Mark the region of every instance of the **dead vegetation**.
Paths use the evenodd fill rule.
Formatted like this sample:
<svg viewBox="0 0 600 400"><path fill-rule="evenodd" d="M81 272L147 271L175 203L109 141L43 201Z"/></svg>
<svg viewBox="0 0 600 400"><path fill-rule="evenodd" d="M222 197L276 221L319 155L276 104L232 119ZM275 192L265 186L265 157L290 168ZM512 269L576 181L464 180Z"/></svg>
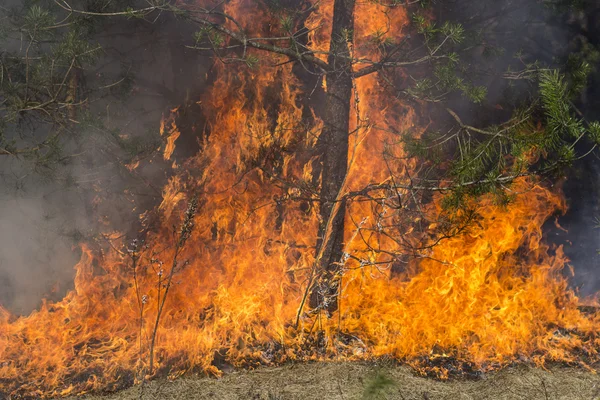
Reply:
<svg viewBox="0 0 600 400"><path fill-rule="evenodd" d="M384 399L389 400L538 400L600 400L600 376L577 368L555 367L548 370L536 369L524 366L512 367L484 376L477 380L458 380L440 381L416 376L408 367L386 366L371 364L346 362L342 363L317 363L289 365L280 367L228 373L219 379L209 378L186 377L172 381L160 380L152 381L146 385L142 398L146 400L220 399L283 400L329 399L350 400ZM84 400L131 400L140 398L139 386L121 392L110 394L84 396Z"/></svg>

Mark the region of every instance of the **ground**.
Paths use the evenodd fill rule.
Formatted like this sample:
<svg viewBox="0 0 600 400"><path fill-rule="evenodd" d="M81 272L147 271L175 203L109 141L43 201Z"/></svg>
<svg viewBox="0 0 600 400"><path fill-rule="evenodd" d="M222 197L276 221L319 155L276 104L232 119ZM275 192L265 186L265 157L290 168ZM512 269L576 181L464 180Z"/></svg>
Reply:
<svg viewBox="0 0 600 400"><path fill-rule="evenodd" d="M564 367L555 367L545 370L522 366L508 368L484 376L476 380L455 379L444 382L416 376L408 367L345 362L341 363L315 363L288 365L280 367L228 373L219 379L211 378L185 377L173 381L157 380L146 384L141 397L139 385L119 393L83 396L84 400L131 400L135 399L154 400L212 399L219 400L247 399L252 400L305 400L309 399L328 400L378 399L397 400L510 400L514 399L535 400L600 400L600 376L580 369Z"/></svg>

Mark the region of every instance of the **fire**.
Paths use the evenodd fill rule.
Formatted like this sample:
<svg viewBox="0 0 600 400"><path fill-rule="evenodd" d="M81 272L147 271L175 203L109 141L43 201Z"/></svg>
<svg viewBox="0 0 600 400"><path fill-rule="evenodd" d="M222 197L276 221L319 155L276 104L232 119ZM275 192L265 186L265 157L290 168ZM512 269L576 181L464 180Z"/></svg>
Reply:
<svg viewBox="0 0 600 400"><path fill-rule="evenodd" d="M476 202L477 219L468 229L422 250L402 269L390 267L390 255L377 249L399 250L398 242L379 234L373 203L356 201L349 203L346 219L346 255L336 315L301 313L298 327L294 323L314 263L318 220L313 150L323 124L317 112L306 106L307 90L289 63L273 68L283 58L261 54L260 69L218 64L218 78L199 100L209 124L198 155L173 166L174 174L164 189L162 201L135 248L114 238L112 245L84 244L76 269L75 288L61 302L47 302L29 316L16 318L0 307L0 393L44 397L120 387L138 381L151 371L176 376L191 371L220 374L219 366L251 367L308 359L360 359L388 355L406 361L424 373L445 377L449 369L435 360L454 359L487 371L520 359L542 365L549 360L581 364L598 359L600 317L583 314L561 271L568 262L561 249L544 244L541 227L555 212L566 208L560 195L524 177L512 189L520 193L509 206L496 205L491 195ZM344 193L389 181L392 174L409 180L417 161L406 158L393 132L418 129L414 110L397 100L390 101L384 84L374 75L356 80L350 146L350 167ZM379 35L400 39L407 24L406 11L400 7L388 9L370 2L361 2L357 11L354 57L372 56L368 41ZM326 0L307 19L312 49L327 50L333 1ZM228 1L226 10L255 32L272 29L272 24L246 1ZM200 200L191 236L180 249L172 226L180 226L188 202L194 195ZM165 118L160 130L165 139L164 159L172 158L179 134L175 114ZM160 301L165 295L165 282L174 267L173 280L157 330L153 366L148 365L148 354ZM400 232L411 245L430 243L415 227L419 221L413 221ZM428 215L442 214L441 197L435 197L424 212ZM385 165L383 152L403 161ZM377 203L379 214L390 205Z"/></svg>

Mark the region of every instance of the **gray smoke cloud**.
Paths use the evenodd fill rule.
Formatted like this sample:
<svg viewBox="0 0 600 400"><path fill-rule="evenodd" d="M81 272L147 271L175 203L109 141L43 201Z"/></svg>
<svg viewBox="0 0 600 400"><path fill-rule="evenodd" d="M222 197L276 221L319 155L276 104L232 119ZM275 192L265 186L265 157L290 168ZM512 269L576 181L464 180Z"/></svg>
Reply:
<svg viewBox="0 0 600 400"><path fill-rule="evenodd" d="M166 178L164 165L143 163L133 173L123 166L135 152L141 152L144 157L151 157L160 146L159 128L162 115L183 102L204 82L208 62L200 60L194 51L185 49L185 44L190 44L194 28L166 15L154 24L139 20L122 18L106 20L91 38L103 48L101 56L86 73L85 87L92 88L110 84L126 76L125 83L103 92L103 97L89 105L85 111L96 121L77 135L63 137L63 159L49 170L35 170L31 160L0 155L0 304L15 314L27 314L39 306L43 298L58 300L73 286L74 268L80 256L78 243L95 239L100 232L117 230L134 236L139 214L160 200L162 183ZM20 42L7 40L3 51L10 52L19 48ZM0 12L24 6L19 0L11 0ZM103 199L98 204L96 197Z"/></svg>
<svg viewBox="0 0 600 400"><path fill-rule="evenodd" d="M63 229L70 230L79 229L81 222L78 218L70 220L60 211L49 209L55 205L51 201L45 202L39 193L23 193L18 196L0 198L0 243L2 243L2 251L0 255L0 304L7 306L15 313L25 313L36 307L43 296L51 296L53 292L62 292L65 288L59 287L72 279L71 271L65 268L66 264L72 266L76 263L78 256L72 249L73 242L64 235ZM81 213L80 204L70 204L73 206L70 215L74 216ZM56 223L56 218L60 218L60 222Z"/></svg>
<svg viewBox="0 0 600 400"><path fill-rule="evenodd" d="M488 88L488 96L482 110L463 103L463 107L456 106L463 120L474 126L485 126L506 120L511 115L497 111L506 97L512 101L527 100L530 92L526 85L513 82L508 86L506 80L497 78L497 72L506 71L509 65L514 72L525 68L527 64L540 61L540 65L553 67L565 64L569 58L583 49L598 49L600 42L600 3L591 1L586 3L585 10L578 10L571 5L568 9L553 10L549 5L560 1L518 0L486 1L455 0L441 3L444 13L439 13L438 18L461 21L472 36L479 31L485 39L472 60L472 64L481 66L479 73L470 77ZM569 209L558 221L564 230L556 228L553 219L544 226L545 239L556 245L562 245L574 268L575 276L565 271L572 285L584 297L600 291L600 231L596 220L600 215L600 160L597 151L576 163L566 172L566 182L562 185ZM600 103L600 75L597 71L590 78L587 90L575 104L589 121L600 119L600 114L597 110ZM581 142L578 148L578 154L584 154L591 148L591 144Z"/></svg>

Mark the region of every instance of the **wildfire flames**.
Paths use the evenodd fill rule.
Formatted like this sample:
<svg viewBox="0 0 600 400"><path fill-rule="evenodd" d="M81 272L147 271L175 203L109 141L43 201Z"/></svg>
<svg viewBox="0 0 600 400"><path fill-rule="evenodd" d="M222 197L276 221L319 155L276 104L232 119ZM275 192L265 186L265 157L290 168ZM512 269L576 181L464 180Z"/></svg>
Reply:
<svg viewBox="0 0 600 400"><path fill-rule="evenodd" d="M0 308L0 394L43 397L121 387L140 379L139 371L150 371L148 353L157 311L176 250L178 262L157 332L153 373L176 376L188 371L220 374L219 366L251 367L295 360L363 359L388 355L407 362L423 373L446 377L453 363L440 362L450 360L484 371L521 360L541 365L552 360L587 366L598 359L600 317L580 312L580 300L568 287L561 271L568 262L560 248L553 249L542 241L543 223L565 205L560 195L524 178L511 189L521 193L506 207L496 205L491 196L478 200L476 221L465 230L429 246L430 240L416 224L435 224L424 220L404 223L391 206L397 196L411 196L409 191L391 194L384 188L370 195L380 200L350 200L346 211L345 254L337 310L332 316L304 309L296 326L297 315L314 263L319 220L318 205L310 189L319 185L313 151L323 122L308 106L311 90L299 80L296 67L278 56L259 53L261 68L215 63L217 79L198 101L208 122L196 156L173 166L173 174L163 191L163 198L136 249L115 239L111 246L82 245L82 257L76 267L75 288L57 303L46 302L29 316L16 318ZM343 190L347 193L389 181L391 176L408 181L418 172L416 160L406 158L394 132L419 130L414 110L387 95L385 86L375 74L356 80L349 152L349 173ZM360 59L375 50L367 44L378 31L395 40L403 37L408 17L401 6L389 9L364 1L357 6L353 56ZM325 0L306 19L311 49L327 51L333 0ZM225 9L253 32L264 32L276 25L251 2L237 0L228 2ZM388 222L405 228L394 232L413 245L424 244L419 253L399 268L390 256L400 251L397 242L383 235L379 224ZM199 203L189 239L179 252L172 226L180 226L190 199L196 195ZM175 112L164 121L161 131L167 144L163 155L171 160L179 136ZM420 215L441 215L441 196L434 196ZM134 267L131 255L139 257Z"/></svg>

